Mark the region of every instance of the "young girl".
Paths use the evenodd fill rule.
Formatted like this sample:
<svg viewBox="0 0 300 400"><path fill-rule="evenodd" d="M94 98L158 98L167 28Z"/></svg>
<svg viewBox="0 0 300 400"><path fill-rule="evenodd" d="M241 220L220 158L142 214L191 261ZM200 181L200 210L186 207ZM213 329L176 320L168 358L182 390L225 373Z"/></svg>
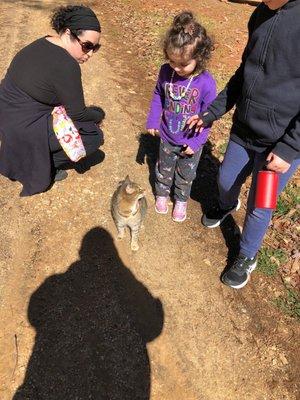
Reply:
<svg viewBox="0 0 300 400"><path fill-rule="evenodd" d="M214 78L204 69L213 49L212 41L206 32L205 28L198 23L191 12L183 12L175 17L172 25L165 37L163 47L164 54L168 63L162 65L154 92L146 126L148 133L154 135L159 133L161 140L158 161L156 167L156 181L155 185L156 197L155 210L161 214L168 214L168 199L173 182L175 187L174 192L175 205L173 209L172 217L175 222L183 222L186 218L186 209L192 183L196 176L196 172L203 146L207 139L209 128L204 129L199 135L192 135L192 131L188 129L186 122L192 116L206 110L216 96L216 87Z"/></svg>

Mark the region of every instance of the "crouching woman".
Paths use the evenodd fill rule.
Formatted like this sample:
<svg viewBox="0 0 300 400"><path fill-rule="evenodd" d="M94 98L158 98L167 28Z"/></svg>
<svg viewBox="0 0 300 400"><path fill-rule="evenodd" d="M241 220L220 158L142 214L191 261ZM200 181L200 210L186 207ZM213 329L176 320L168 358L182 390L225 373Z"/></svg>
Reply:
<svg viewBox="0 0 300 400"><path fill-rule="evenodd" d="M90 8L82 6L67 6L56 9L53 13L51 19L51 25L58 35L42 37L30 44L17 53L13 59L3 80L0 85L0 173L10 179L19 181L23 186L20 196L27 196L46 191L53 181L65 178L67 174L61 167L71 161L53 129L53 110L64 110L65 118L75 125L80 135L85 156L94 153L103 142L103 134L98 126L104 114L100 109L85 106L81 76L80 64L87 62L100 47L99 43L101 30L99 21L94 13Z"/></svg>

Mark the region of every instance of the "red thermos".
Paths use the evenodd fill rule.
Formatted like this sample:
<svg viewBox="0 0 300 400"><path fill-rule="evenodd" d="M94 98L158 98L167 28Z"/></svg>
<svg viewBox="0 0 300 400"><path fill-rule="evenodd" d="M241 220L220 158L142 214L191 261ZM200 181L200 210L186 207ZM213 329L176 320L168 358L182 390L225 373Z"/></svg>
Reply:
<svg viewBox="0 0 300 400"><path fill-rule="evenodd" d="M273 171L265 170L258 171L256 187L255 203L255 207L258 208L276 209L277 199L277 194L279 177L277 173Z"/></svg>

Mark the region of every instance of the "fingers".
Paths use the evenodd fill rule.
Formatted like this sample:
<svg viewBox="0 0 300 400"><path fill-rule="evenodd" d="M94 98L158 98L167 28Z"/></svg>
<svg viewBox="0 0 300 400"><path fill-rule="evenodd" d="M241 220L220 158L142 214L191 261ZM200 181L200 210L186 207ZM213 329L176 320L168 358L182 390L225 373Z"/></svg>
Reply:
<svg viewBox="0 0 300 400"><path fill-rule="evenodd" d="M204 129L203 125L202 127L203 122L201 119L197 124L195 130L195 132L201 134ZM201 124L200 122L201 120Z"/></svg>
<svg viewBox="0 0 300 400"><path fill-rule="evenodd" d="M267 162L270 162L272 158L273 157L269 154L267 158L266 159Z"/></svg>
<svg viewBox="0 0 300 400"><path fill-rule="evenodd" d="M197 124L199 120L199 116L198 115L194 115L192 116L187 120L186 125L187 127L188 125L189 129L191 129Z"/></svg>
<svg viewBox="0 0 300 400"><path fill-rule="evenodd" d="M194 115L192 116L186 121L186 125L188 125L194 121L198 121L199 117L198 115Z"/></svg>
<svg viewBox="0 0 300 400"><path fill-rule="evenodd" d="M183 155L185 155L190 156L194 154L194 151L191 149L192 148L186 145L183 145L184 150L180 153Z"/></svg>
<svg viewBox="0 0 300 400"><path fill-rule="evenodd" d="M191 150L192 151L187 151L187 150L183 153L189 156L193 155L195 153Z"/></svg>
<svg viewBox="0 0 300 400"><path fill-rule="evenodd" d="M201 133L203 130L204 129L203 124L203 120L199 118L198 118L196 122L195 120L192 124L191 123L189 127L190 129L194 127L195 125L195 132L197 133Z"/></svg>
<svg viewBox="0 0 300 400"><path fill-rule="evenodd" d="M159 135L159 130L155 129L147 129L147 131L150 135L154 136Z"/></svg>
<svg viewBox="0 0 300 400"><path fill-rule="evenodd" d="M270 152L266 159L266 161L270 162L272 159L274 155L272 152Z"/></svg>
<svg viewBox="0 0 300 400"><path fill-rule="evenodd" d="M283 165L279 165L275 162L277 161L272 161L274 162L270 162L267 166L267 169L271 171L273 171L279 173L284 173L288 171L289 167L290 166Z"/></svg>
<svg viewBox="0 0 300 400"><path fill-rule="evenodd" d="M189 129L191 129L198 124L199 119L197 118L195 119L193 119L189 124Z"/></svg>
<svg viewBox="0 0 300 400"><path fill-rule="evenodd" d="M195 128L195 130L196 136L203 132L204 127L203 124L204 124L203 120L198 116L200 115L193 115L187 120L186 125L190 130L194 128Z"/></svg>
<svg viewBox="0 0 300 400"><path fill-rule="evenodd" d="M269 162L266 166L267 169L271 171L277 172L276 170L276 166L273 164L275 163Z"/></svg>
<svg viewBox="0 0 300 400"><path fill-rule="evenodd" d="M275 154L271 152L268 156L267 159L267 161L269 161L267 165L267 169L272 171L280 173L284 173L287 172L290 167L290 164Z"/></svg>

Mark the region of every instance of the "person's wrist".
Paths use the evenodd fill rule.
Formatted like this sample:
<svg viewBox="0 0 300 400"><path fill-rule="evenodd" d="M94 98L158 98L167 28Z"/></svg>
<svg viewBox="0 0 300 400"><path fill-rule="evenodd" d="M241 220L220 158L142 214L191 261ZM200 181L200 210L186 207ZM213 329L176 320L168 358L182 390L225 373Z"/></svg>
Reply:
<svg viewBox="0 0 300 400"><path fill-rule="evenodd" d="M214 114L209 111L205 111L199 114L199 118L203 121L203 127L205 128L211 125L216 119L214 115Z"/></svg>

